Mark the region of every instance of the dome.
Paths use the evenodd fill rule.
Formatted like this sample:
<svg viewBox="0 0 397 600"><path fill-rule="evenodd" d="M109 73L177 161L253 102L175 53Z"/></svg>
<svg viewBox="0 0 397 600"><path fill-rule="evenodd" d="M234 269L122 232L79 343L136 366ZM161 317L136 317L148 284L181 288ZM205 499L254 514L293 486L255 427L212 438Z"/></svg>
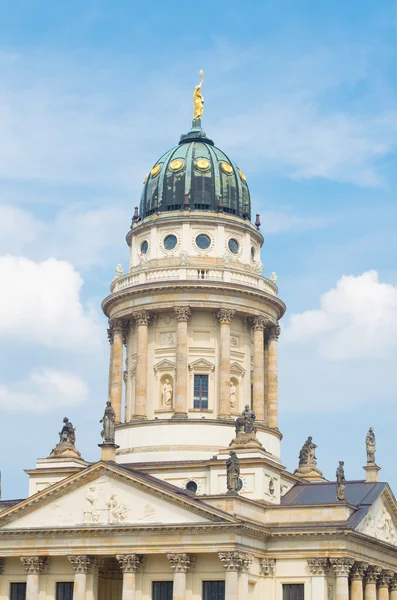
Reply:
<svg viewBox="0 0 397 600"><path fill-rule="evenodd" d="M192 127L188 134L182 135L178 145L164 154L154 165L150 172L146 177L140 205L140 217L143 218L152 214L161 212L185 210L225 212L246 219L250 219L250 194L244 173L240 169L224 152L215 146L213 141L208 138L202 128L200 119L194 119Z"/></svg>

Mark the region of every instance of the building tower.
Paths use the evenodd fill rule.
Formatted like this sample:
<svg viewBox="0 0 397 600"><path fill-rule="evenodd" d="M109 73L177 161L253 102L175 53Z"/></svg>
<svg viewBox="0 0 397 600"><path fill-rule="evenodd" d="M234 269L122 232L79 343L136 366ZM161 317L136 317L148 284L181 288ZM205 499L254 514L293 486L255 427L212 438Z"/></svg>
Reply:
<svg viewBox="0 0 397 600"><path fill-rule="evenodd" d="M204 102L201 91L202 81L194 90L194 117L191 130L181 137L178 145L165 153L155 164L145 179L139 211L137 206L126 238L130 253L128 274L116 276L111 286L111 293L103 302L102 307L109 320L110 358L109 397L116 412L117 426L116 441L119 447L116 461L122 463L197 460L209 459L221 448L227 447L234 434L234 420L248 403L255 411L259 440L267 451L279 461L281 435L278 428L277 354L278 322L285 310L285 305L277 296L276 278L266 279L261 274L260 250L263 242L258 215L254 226L251 222L251 204L248 184L243 171L203 132L201 120Z"/></svg>

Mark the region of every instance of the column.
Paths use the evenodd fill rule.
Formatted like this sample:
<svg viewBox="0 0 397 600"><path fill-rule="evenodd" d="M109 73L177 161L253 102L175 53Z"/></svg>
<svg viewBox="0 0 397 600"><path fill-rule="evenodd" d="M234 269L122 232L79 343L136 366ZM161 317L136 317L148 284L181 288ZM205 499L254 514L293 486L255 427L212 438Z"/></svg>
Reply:
<svg viewBox="0 0 397 600"><path fill-rule="evenodd" d="M68 556L68 559L72 565L75 573L74 578L74 583L73 600L86 600L87 584L87 574L94 568L95 564L95 557L84 555L76 555L74 556Z"/></svg>
<svg viewBox="0 0 397 600"><path fill-rule="evenodd" d="M381 572L381 568L373 566L369 566L369 567L366 573L365 586L365 591L364 596L365 600L377 600L377 595L376 584L378 579Z"/></svg>
<svg viewBox="0 0 397 600"><path fill-rule="evenodd" d="M174 571L173 590L173 600L186 600L186 574L189 569L194 566L195 560L194 555L184 553L178 554L169 553L167 556L171 567Z"/></svg>
<svg viewBox="0 0 397 600"><path fill-rule="evenodd" d="M269 344L268 333L266 330L264 333L264 421L267 426L268 423L268 346Z"/></svg>
<svg viewBox="0 0 397 600"><path fill-rule="evenodd" d="M246 553L237 551L235 552L223 552L219 553L219 557L226 570L225 583L225 600L246 600L246 598L239 598L238 585L239 573L243 571L247 571L252 561L252 557Z"/></svg>
<svg viewBox="0 0 397 600"><path fill-rule="evenodd" d="M188 373L187 375L188 365L187 363L188 359L187 353L188 343L188 321L191 316L191 308L187 306L185 307L174 307L175 316L177 323L176 346L176 389L175 410L173 418L187 418L187 404L188 392L187 387Z"/></svg>
<svg viewBox="0 0 397 600"><path fill-rule="evenodd" d="M125 322L121 319L111 319L109 323L108 335L110 343L111 352L110 353L110 372L109 393L109 397L116 414L116 424L121 422L122 396L123 370L123 342L125 327Z"/></svg>
<svg viewBox="0 0 397 600"><path fill-rule="evenodd" d="M126 326L126 355L124 376L125 388L125 422L130 421L132 416L132 379L130 371L131 371L131 362L132 348L134 329L134 323L131 319Z"/></svg>
<svg viewBox="0 0 397 600"><path fill-rule="evenodd" d="M273 326L269 328L268 337L268 360L267 371L268 383L267 400L268 404L267 408L268 416L268 426L271 428L278 428L278 375L277 352L277 343L280 332L280 326Z"/></svg>
<svg viewBox="0 0 397 600"><path fill-rule="evenodd" d="M312 593L311 595L313 599L318 600L327 600L327 582L326 577L329 565L329 559L324 557L318 557L320 558L308 559L307 561L310 572L312 576Z"/></svg>
<svg viewBox="0 0 397 600"><path fill-rule="evenodd" d="M24 566L27 575L26 596L26 600L38 600L39 596L39 574L43 571L44 567L48 564L48 557L32 556L26 557L21 557L21 560Z"/></svg>
<svg viewBox="0 0 397 600"><path fill-rule="evenodd" d="M378 600L389 600L389 586L393 577L394 573L391 571L386 570L382 570L379 577L378 582Z"/></svg>
<svg viewBox="0 0 397 600"><path fill-rule="evenodd" d="M390 600L397 600L397 576L395 573L390 583Z"/></svg>
<svg viewBox="0 0 397 600"><path fill-rule="evenodd" d="M117 559L119 562L123 575L122 600L134 600L136 587L136 573L138 569L143 566L144 558L142 555L134 554L130 554L126 555L117 555Z"/></svg>
<svg viewBox="0 0 397 600"><path fill-rule="evenodd" d="M264 331L267 321L263 316L257 316L252 318L251 323L253 331L253 353L253 410L256 415L257 421L264 422L265 412L265 408L264 404L265 400L264 389L264 371L265 367L264 360Z"/></svg>
<svg viewBox="0 0 397 600"><path fill-rule="evenodd" d="M354 560L349 558L331 558L330 563L334 570L336 578L336 595L335 600L349 600L349 574L353 564L354 564Z"/></svg>
<svg viewBox="0 0 397 600"><path fill-rule="evenodd" d="M133 314L137 327L137 357L136 374L135 397L135 407L133 419L147 419L147 381L148 343L148 326L152 315L144 309Z"/></svg>
<svg viewBox="0 0 397 600"><path fill-rule="evenodd" d="M274 588L275 584L276 564L276 559L270 558L264 558L260 560L260 571L265 580L263 583L263 591L261 597L267 598L271 598L275 597L276 592Z"/></svg>
<svg viewBox="0 0 397 600"><path fill-rule="evenodd" d="M231 414L230 405L230 325L236 311L229 309L221 308L216 314L220 324L220 354L219 387L220 396L218 418L230 418Z"/></svg>
<svg viewBox="0 0 397 600"><path fill-rule="evenodd" d="M355 562L352 568L351 575L351 600L364 600L363 582L363 578L368 568L368 564L363 562Z"/></svg>

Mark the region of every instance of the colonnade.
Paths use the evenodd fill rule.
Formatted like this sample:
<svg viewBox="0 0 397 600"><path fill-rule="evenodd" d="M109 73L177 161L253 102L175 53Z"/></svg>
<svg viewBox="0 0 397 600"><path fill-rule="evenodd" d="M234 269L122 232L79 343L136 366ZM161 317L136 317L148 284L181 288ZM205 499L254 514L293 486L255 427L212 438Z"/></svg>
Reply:
<svg viewBox="0 0 397 600"><path fill-rule="evenodd" d="M148 310L140 310L132 313L132 319L110 319L109 324L108 335L110 343L109 398L116 413L116 422L121 423L122 405L123 361L123 343L127 344L128 336L134 334L137 338L137 356L135 380L135 408L132 418L138 420L147 419L148 345L148 329L155 316ZM264 424L271 428L278 429L278 383L277 344L280 328L266 317L254 316L247 320L253 332L253 341L254 345L252 383L253 409L256 414L257 422ZM192 313L190 306L176 306L173 311L176 322L176 377L174 411L173 418L186 418L188 414L188 323ZM234 309L221 308L215 313L220 326L219 363L219 393L218 418L231 419L230 393L231 363L231 323L236 314Z"/></svg>

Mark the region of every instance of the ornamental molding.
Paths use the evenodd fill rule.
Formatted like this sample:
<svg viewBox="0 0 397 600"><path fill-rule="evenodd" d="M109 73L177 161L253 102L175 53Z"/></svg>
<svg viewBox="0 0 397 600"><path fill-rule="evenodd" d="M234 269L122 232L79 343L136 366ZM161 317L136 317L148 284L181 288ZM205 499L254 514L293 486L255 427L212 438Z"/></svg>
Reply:
<svg viewBox="0 0 397 600"><path fill-rule="evenodd" d="M187 322L191 317L191 310L190 306L177 306L179 307L174 307L174 311L175 317L177 322Z"/></svg>
<svg viewBox="0 0 397 600"><path fill-rule="evenodd" d="M160 375L160 373L170 373L174 375L176 370L176 363L168 359L164 359L159 362L153 367L156 379L158 380Z"/></svg>
<svg viewBox="0 0 397 600"><path fill-rule="evenodd" d="M352 568L351 575L351 579L354 580L363 580L364 577L367 570L369 566L368 563L364 562L355 562Z"/></svg>
<svg viewBox="0 0 397 600"><path fill-rule="evenodd" d="M234 572L248 571L249 567L252 562L252 556L244 552L237 551L233 552L220 552L219 557L224 567L228 571L236 571Z"/></svg>
<svg viewBox="0 0 397 600"><path fill-rule="evenodd" d="M170 563L170 567L176 572L180 572L185 573L191 568L195 566L195 556L191 554L183 553L179 554L173 553L168 553L167 557Z"/></svg>
<svg viewBox="0 0 397 600"><path fill-rule="evenodd" d="M330 562L328 558L321 557L319 558L308 559L307 561L310 572L312 576L325 576L328 570Z"/></svg>
<svg viewBox="0 0 397 600"><path fill-rule="evenodd" d="M264 577L274 577L275 575L276 560L272 558L264 558L260 560L260 564L261 572Z"/></svg>
<svg viewBox="0 0 397 600"><path fill-rule="evenodd" d="M235 261L239 258L240 258L243 252L243 238L241 235L233 233L226 234L225 239L225 243L226 255L231 261ZM237 253L232 253L230 249L228 244L231 239L235 239L238 242L239 248Z"/></svg>
<svg viewBox="0 0 397 600"><path fill-rule="evenodd" d="M188 368L190 372L190 376L193 377L194 373L199 371L210 374L210 379L213 379L213 375L215 370L215 366L211 363L205 359L202 358L190 363L188 366Z"/></svg>
<svg viewBox="0 0 397 600"><path fill-rule="evenodd" d="M176 229L170 229L165 231L164 230L161 234L159 247L160 245L160 250L164 255L168 256L173 255L180 249L181 245L181 237L180 232L175 230ZM165 238L170 235L176 236L177 242L174 248L170 249L169 250L165 248L164 243Z"/></svg>
<svg viewBox="0 0 397 600"><path fill-rule="evenodd" d="M120 570L124 573L136 573L138 569L143 568L144 564L144 556L137 554L125 554L121 555L116 555L117 561L119 562Z"/></svg>
<svg viewBox="0 0 397 600"><path fill-rule="evenodd" d="M226 324L230 324L236 312L234 309L220 308L216 313L216 317L220 323Z"/></svg>
<svg viewBox="0 0 397 600"><path fill-rule="evenodd" d="M49 560L48 557L34 556L21 556L20 559L24 566L25 572L29 574L38 574L42 572L44 568L48 565Z"/></svg>
<svg viewBox="0 0 397 600"><path fill-rule="evenodd" d="M330 563L334 570L336 576L343 576L348 577L352 567L354 563L354 559L344 557L340 558L331 558Z"/></svg>

